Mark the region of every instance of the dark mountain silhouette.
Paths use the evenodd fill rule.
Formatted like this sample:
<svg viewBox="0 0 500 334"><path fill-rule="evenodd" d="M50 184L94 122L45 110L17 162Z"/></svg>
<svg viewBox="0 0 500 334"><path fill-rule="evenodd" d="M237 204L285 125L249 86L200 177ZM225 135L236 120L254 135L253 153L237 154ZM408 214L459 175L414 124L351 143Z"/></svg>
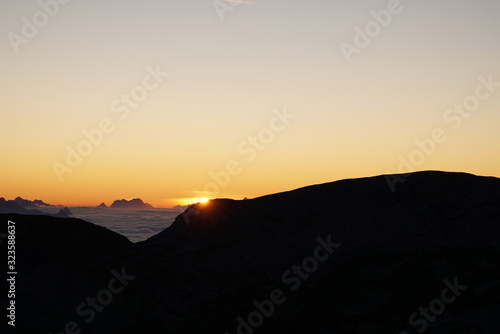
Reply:
<svg viewBox="0 0 500 334"><path fill-rule="evenodd" d="M102 203L97 207L102 208L108 208L108 207L104 202Z"/></svg>
<svg viewBox="0 0 500 334"><path fill-rule="evenodd" d="M30 210L28 210L16 203L12 201L6 201L2 196L0 199L0 213L14 213L29 214Z"/></svg>
<svg viewBox="0 0 500 334"><path fill-rule="evenodd" d="M31 202L33 203L33 204L37 206L44 207L51 206L51 205L46 203L41 200L35 200Z"/></svg>
<svg viewBox="0 0 500 334"><path fill-rule="evenodd" d="M500 308L500 241L500 179L460 173L420 172L411 175L392 192L384 176L338 181L248 200L215 199L206 204L191 205L169 228L143 242L131 244L116 234L80 220L16 215L0 215L2 223L8 219L16 221L18 233L27 241L20 245L19 263L26 263L18 281L19 318L16 327L19 333L36 333L61 332L69 321L75 321L84 333L317 333L415 333L426 325L428 333L498 333ZM75 308L90 296L95 296L108 287L113 271L122 271L132 279L89 323L75 313ZM422 308L439 311L439 315L427 314L431 320L417 314L418 326L408 320ZM262 302L270 299L279 300L278 304Z"/></svg>
<svg viewBox="0 0 500 334"><path fill-rule="evenodd" d="M29 207L33 206L44 207L50 206L51 205L44 202L41 200L36 200L32 201L24 199L20 197L18 197L13 200L8 202L13 202L23 207Z"/></svg>
<svg viewBox="0 0 500 334"><path fill-rule="evenodd" d="M111 208L128 208L139 209L150 208L154 208L153 206L147 203L144 203L141 199L137 198L133 198L135 199L129 200L129 201L124 199L120 200L115 200L110 207Z"/></svg>
<svg viewBox="0 0 500 334"><path fill-rule="evenodd" d="M0 213L14 213L26 215L45 215L55 217L67 218L72 213L66 208L62 209L56 214L51 214L35 209L27 209L24 207L11 200L7 201L4 198L0 197Z"/></svg>
<svg viewBox="0 0 500 334"><path fill-rule="evenodd" d="M64 209L60 209L57 215L60 217L68 217L73 215L71 211L66 207L62 208Z"/></svg>
<svg viewBox="0 0 500 334"><path fill-rule="evenodd" d="M27 209L24 207L11 200L7 201L2 197L0 197L0 213L15 213L29 215L42 215L61 216L58 214L49 214L36 209ZM65 217L67 216L62 216Z"/></svg>

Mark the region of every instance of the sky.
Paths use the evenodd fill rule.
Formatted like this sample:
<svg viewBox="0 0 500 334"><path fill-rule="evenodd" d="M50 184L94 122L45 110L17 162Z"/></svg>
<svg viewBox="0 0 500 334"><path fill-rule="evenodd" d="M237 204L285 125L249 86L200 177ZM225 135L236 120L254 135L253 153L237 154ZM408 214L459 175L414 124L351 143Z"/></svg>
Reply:
<svg viewBox="0 0 500 334"><path fill-rule="evenodd" d="M249 198L342 179L432 169L500 177L500 62L500 2L493 0L334 1L258 0L235 3L217 0L145 1L12 0L0 2L0 96L0 195L10 200L17 196L70 206L108 204L117 199L138 197L158 207L188 204L205 197Z"/></svg>

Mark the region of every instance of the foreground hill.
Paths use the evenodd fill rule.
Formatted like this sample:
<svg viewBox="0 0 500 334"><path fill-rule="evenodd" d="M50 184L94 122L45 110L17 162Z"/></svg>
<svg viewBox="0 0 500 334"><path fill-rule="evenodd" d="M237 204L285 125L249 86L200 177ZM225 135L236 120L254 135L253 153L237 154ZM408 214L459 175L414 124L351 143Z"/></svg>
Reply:
<svg viewBox="0 0 500 334"><path fill-rule="evenodd" d="M460 173L421 172L412 174L392 192L384 176L334 182L244 201L216 200L190 207L167 229L146 241L132 245L120 244L104 257L90 256L87 262L58 258L57 278L42 266L31 273L36 279L20 281L18 302L30 303L29 313L19 317L18 329L27 333L61 332L68 321L72 321L86 333L400 333L496 333L500 328L500 288L500 180ZM89 313L82 315L75 311L89 295L101 300L92 318ZM118 272L121 276L124 288L113 294L109 303L104 292ZM85 254L92 246L91 238L73 237L74 248ZM50 290L50 309L47 305L48 295L39 291ZM25 234L35 233L27 225ZM37 231L37 235L44 237L44 231ZM42 247L55 247L49 243Z"/></svg>

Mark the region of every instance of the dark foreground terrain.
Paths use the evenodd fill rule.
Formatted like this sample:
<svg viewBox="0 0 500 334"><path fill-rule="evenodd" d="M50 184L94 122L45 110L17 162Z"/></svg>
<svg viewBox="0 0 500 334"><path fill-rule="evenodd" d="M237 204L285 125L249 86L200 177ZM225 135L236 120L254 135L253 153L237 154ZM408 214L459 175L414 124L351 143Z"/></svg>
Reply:
<svg viewBox="0 0 500 334"><path fill-rule="evenodd" d="M7 220L16 222L16 325L14 333L131 333L306 333L310 334L343 333L397 334L418 333L500 333L500 179L475 176L461 173L418 172L398 183L393 193L385 176L340 181L242 201L220 199L191 207L163 232L141 243L132 244L126 238L96 225L75 219L13 214L0 214L2 233L7 233ZM1 308L6 310L8 286L2 285ZM0 246L6 259L6 238ZM9 319L2 315L3 327Z"/></svg>

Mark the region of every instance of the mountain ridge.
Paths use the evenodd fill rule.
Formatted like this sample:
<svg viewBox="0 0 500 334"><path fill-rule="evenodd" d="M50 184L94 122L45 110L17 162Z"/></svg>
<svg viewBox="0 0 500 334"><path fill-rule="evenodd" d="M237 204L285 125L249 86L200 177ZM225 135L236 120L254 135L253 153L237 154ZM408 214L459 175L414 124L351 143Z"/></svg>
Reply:
<svg viewBox="0 0 500 334"><path fill-rule="evenodd" d="M122 200L115 200L110 206L110 208L127 208L138 209L151 208L155 208L151 204L145 203L139 198L134 198L130 200L120 199Z"/></svg>
<svg viewBox="0 0 500 334"><path fill-rule="evenodd" d="M217 199L191 206L162 232L142 242L120 246L106 256L77 266L79 271L85 272L86 284L75 278L79 288L72 289L70 282L64 284L65 295L56 283L45 280L54 305L72 306L64 315L39 312L49 296L39 292L43 285L32 287L20 283L20 302L29 296L40 294L39 299L30 300L29 316L18 323L28 333L55 331L74 314L72 307L78 305L84 297L102 289L111 272L124 268L127 274L135 277L126 290L113 301L111 313L103 312L89 325L79 321L82 330L94 333L237 333L251 325L250 315L258 311L255 305L269 299L271 291L280 290L285 298L283 303L274 305L272 316L263 318L262 323L251 328L256 333L271 333L304 331L310 333L386 333L415 332L420 328L410 325L408 318L423 305L429 305L448 282L457 282L468 287L435 321L426 323L432 332L442 334L479 332L492 333L500 327L498 319L500 292L494 285L500 280L500 179L467 174L430 171L414 173L390 191L385 175L320 184L248 200ZM339 245L327 260L318 261L316 268L308 273L302 269L305 279L294 273L296 266L304 269L320 242ZM76 269L73 264L56 272L62 277L75 277ZM88 240L74 236L74 249L84 251ZM42 264L31 275L40 276ZM17 216L17 220L37 218ZM44 238L39 230L35 236ZM29 234L30 229L20 229Z"/></svg>

